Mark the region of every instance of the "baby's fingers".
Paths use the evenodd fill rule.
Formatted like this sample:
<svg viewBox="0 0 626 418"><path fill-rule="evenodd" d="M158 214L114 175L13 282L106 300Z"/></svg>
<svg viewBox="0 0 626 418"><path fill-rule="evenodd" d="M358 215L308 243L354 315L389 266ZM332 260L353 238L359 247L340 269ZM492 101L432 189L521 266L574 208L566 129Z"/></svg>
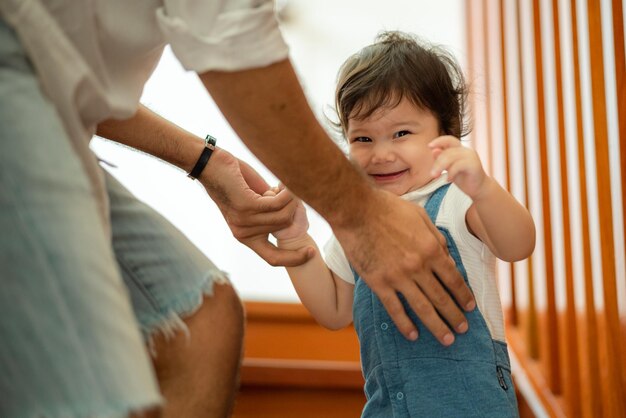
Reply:
<svg viewBox="0 0 626 418"><path fill-rule="evenodd" d="M466 172L471 168L469 162L462 160L457 160L450 165L447 169L447 180L450 182L454 182L458 174L462 174Z"/></svg>
<svg viewBox="0 0 626 418"><path fill-rule="evenodd" d="M451 149L444 149L438 152L437 154L431 170L431 176L436 177L440 176L444 170L449 170L450 166L454 164L458 160L463 158L463 153L461 148L455 148Z"/></svg>
<svg viewBox="0 0 626 418"><path fill-rule="evenodd" d="M434 149L437 148L446 149L461 146L461 141L457 138L453 136L448 135L444 135L436 138L428 144L429 147Z"/></svg>

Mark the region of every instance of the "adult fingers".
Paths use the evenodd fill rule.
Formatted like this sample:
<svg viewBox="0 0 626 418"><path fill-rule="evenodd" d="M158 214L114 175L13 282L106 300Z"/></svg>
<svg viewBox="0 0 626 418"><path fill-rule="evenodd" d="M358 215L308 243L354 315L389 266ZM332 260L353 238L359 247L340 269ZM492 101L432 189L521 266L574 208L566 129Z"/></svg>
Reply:
<svg viewBox="0 0 626 418"><path fill-rule="evenodd" d="M268 263L273 266L283 266L288 267L297 266L303 264L315 255L315 250L311 247L306 247L295 250L280 249L268 241L266 237L261 237L253 239L240 241L251 249Z"/></svg>
<svg viewBox="0 0 626 418"><path fill-rule="evenodd" d="M254 208L248 208L244 210L227 209L228 211L227 222L231 225L239 227L272 226L279 228L287 227L293 220L296 211L298 207L298 201L292 200L284 207L271 211L266 211L260 210L258 206Z"/></svg>
<svg viewBox="0 0 626 418"><path fill-rule="evenodd" d="M440 343L447 346L453 343L455 338L452 332L443 320L435 307L437 304L444 305L448 303L454 304L449 296L433 276L429 278L422 275L419 286L411 283L404 287L401 291L413 311L420 319L424 325Z"/></svg>
<svg viewBox="0 0 626 418"><path fill-rule="evenodd" d="M447 243L443 235L430 220L423 218L424 222L437 240L439 245L434 245L430 247L428 261L431 274L427 273L417 277L418 284L439 313L457 332L464 332L467 328L466 320L462 313L455 304L454 300L462 304L463 307L473 299L471 292L465 284L463 278L457 269L452 258L448 256ZM440 282L448 287L452 285L455 289L453 293L454 301L441 286ZM438 281L431 273L437 274L441 281ZM422 239L427 242L427 236ZM436 326L437 322L433 325Z"/></svg>
<svg viewBox="0 0 626 418"><path fill-rule="evenodd" d="M275 224L265 225L243 226L239 226L231 224L229 226L234 237L241 242L248 239L259 236L263 236L266 237L270 234L285 228L289 226L289 224L283 225Z"/></svg>
<svg viewBox="0 0 626 418"><path fill-rule="evenodd" d="M269 185L267 183L256 170L255 170L248 164L242 160L238 160L239 162L240 171L244 180L252 190L258 194L262 195L265 191L269 189Z"/></svg>
<svg viewBox="0 0 626 418"><path fill-rule="evenodd" d="M473 295L451 258L443 254L432 258L430 265L432 270L437 276L439 280L448 290L461 308L467 311L471 311L477 306ZM455 327L460 324L457 322L450 322Z"/></svg>
<svg viewBox="0 0 626 418"><path fill-rule="evenodd" d="M432 273L423 273L417 279L419 287L433 308L438 313L435 318L429 310L423 314L416 312L418 315L439 341L446 345L450 343L450 338L448 334L450 331L447 325L440 322L441 317L457 332L463 332L467 331L468 327L467 321L463 313L456 304L450 295ZM424 303L418 300L415 303Z"/></svg>
<svg viewBox="0 0 626 418"><path fill-rule="evenodd" d="M373 289L372 289L376 294L399 331L407 339L413 341L418 338L418 330L407 314L395 290L390 287Z"/></svg>

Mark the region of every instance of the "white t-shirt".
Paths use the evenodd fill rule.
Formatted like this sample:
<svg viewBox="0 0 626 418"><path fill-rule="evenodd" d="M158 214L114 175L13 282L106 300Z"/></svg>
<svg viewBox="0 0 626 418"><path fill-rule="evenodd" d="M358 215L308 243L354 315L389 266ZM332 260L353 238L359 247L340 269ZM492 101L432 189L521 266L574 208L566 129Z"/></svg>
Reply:
<svg viewBox="0 0 626 418"><path fill-rule="evenodd" d="M110 118L124 119L132 116L136 112L144 85L156 66L166 44L170 44L174 53L185 68L200 73L210 70L237 70L265 66L288 57L288 48L281 35L275 15L272 0L0 0L0 15L16 32L37 73L43 91L53 104L98 196L104 222L108 225L106 201L102 175L88 145L98 123Z"/></svg>
<svg viewBox="0 0 626 418"><path fill-rule="evenodd" d="M505 342L504 324L500 298L498 291L495 270L496 259L487 246L469 232L466 222L465 214L472 203L471 199L456 186L452 184L442 201L435 225L446 228L450 233L457 246L479 309L485 320L493 338ZM339 277L346 282L354 284L354 279L349 262L341 246L333 234L324 248L324 256L327 266ZM433 192L446 183L445 175L418 189L403 195L402 199L424 206L429 197Z"/></svg>
<svg viewBox="0 0 626 418"><path fill-rule="evenodd" d="M59 96L73 97L74 111L79 112L86 128L93 128L94 124L111 117L130 117L136 111L143 87L158 62L164 46L170 44L175 54L185 68L200 73L210 70L236 70L264 66L285 58L289 51L280 33L271 0L144 0L138 1L112 0L0 0L0 14L16 30L29 57L33 62L47 94L57 106L64 102Z"/></svg>

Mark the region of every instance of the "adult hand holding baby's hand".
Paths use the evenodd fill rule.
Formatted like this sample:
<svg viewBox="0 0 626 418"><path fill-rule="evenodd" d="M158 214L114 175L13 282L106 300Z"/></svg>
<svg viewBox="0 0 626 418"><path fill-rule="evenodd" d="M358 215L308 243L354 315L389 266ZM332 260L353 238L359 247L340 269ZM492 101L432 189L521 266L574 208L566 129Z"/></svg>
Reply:
<svg viewBox="0 0 626 418"><path fill-rule="evenodd" d="M307 233L309 225L307 216L306 215L306 210L303 203L300 199L295 198L297 204L291 224L285 228L271 233L277 240L286 241L296 239L301 237ZM285 188L282 184L278 187L273 187L265 192L262 196L274 196Z"/></svg>
<svg viewBox="0 0 626 418"><path fill-rule="evenodd" d="M300 265L312 257L308 248L294 250L278 248L268 240L269 234L289 227L293 222L299 201L287 190L282 190L271 196L264 196L270 187L252 167L221 148L216 149L199 179L222 213L235 238L255 252L269 264L275 266L293 266Z"/></svg>

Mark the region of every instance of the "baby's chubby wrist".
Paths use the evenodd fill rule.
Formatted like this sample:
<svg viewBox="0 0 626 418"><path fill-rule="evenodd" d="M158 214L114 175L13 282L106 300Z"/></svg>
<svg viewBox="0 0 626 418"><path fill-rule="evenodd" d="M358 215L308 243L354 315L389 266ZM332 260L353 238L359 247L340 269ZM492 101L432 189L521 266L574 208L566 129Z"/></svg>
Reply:
<svg viewBox="0 0 626 418"><path fill-rule="evenodd" d="M480 187L474 195L470 196L474 202L478 202L484 200L488 200L492 196L492 192L498 189L498 186L495 180L489 175L485 175L485 177Z"/></svg>
<svg viewBox="0 0 626 418"><path fill-rule="evenodd" d="M314 246L313 240L307 232L303 234L295 237L287 238L277 238L277 247L282 249L293 250L297 250L302 248Z"/></svg>

